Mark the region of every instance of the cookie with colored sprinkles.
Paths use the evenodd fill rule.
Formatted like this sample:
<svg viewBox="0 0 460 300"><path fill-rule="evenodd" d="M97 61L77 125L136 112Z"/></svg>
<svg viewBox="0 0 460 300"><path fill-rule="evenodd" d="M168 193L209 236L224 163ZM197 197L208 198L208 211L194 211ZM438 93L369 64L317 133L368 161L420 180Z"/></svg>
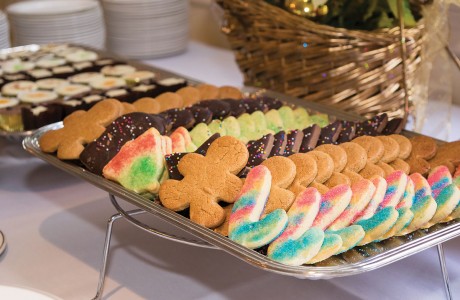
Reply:
<svg viewBox="0 0 460 300"><path fill-rule="evenodd" d="M179 127L184 127L188 129L191 129L195 124L195 119L193 114L191 110L187 109L179 108L175 108L168 110L161 113L162 115L166 115L166 116L171 122L172 126L171 130L173 130Z"/></svg>
<svg viewBox="0 0 460 300"><path fill-rule="evenodd" d="M284 149L286 148L287 140L287 134L285 131L281 131L274 135L274 137L273 146L269 155L269 157L276 156L280 156L284 154Z"/></svg>
<svg viewBox="0 0 460 300"><path fill-rule="evenodd" d="M126 188L137 193L149 192L154 193L158 192L160 185L160 179L163 173L164 165L163 153L161 147L160 133L154 128L150 128L145 132L134 140L127 142L113 158L103 169L103 176L108 179L112 180L119 183Z"/></svg>
<svg viewBox="0 0 460 300"><path fill-rule="evenodd" d="M265 104L267 106L268 110L274 109L278 110L277 109L281 108L284 104L283 102L275 98L270 97L266 96L261 96L257 98L259 99L258 100Z"/></svg>
<svg viewBox="0 0 460 300"><path fill-rule="evenodd" d="M321 129L321 133L317 143L317 145L330 144L334 144L337 140L342 130L342 125L341 121L336 121L326 126Z"/></svg>
<svg viewBox="0 0 460 300"><path fill-rule="evenodd" d="M338 144L349 142L355 137L356 131L356 127L354 122L350 121L341 121L342 127L342 129L336 142Z"/></svg>
<svg viewBox="0 0 460 300"><path fill-rule="evenodd" d="M321 132L321 127L315 124L302 130L303 134L303 137L301 145L299 151L301 153L305 153L310 151L314 149L316 146L318 142Z"/></svg>
<svg viewBox="0 0 460 300"><path fill-rule="evenodd" d="M268 158L274 144L274 136L271 134L263 136L260 140L251 141L247 144L247 148L249 152L249 157L247 167L253 167L259 165Z"/></svg>
<svg viewBox="0 0 460 300"><path fill-rule="evenodd" d="M356 136L375 136L380 134L386 126L388 122L388 117L386 114L382 114L373 117L367 120L360 122L356 122Z"/></svg>
<svg viewBox="0 0 460 300"><path fill-rule="evenodd" d="M80 155L80 160L88 170L96 174L101 174L104 167L120 150L125 143L138 137L148 129L153 127L161 134L165 134L165 121L161 116L136 112L121 116L111 123L100 137L87 145Z"/></svg>
<svg viewBox="0 0 460 300"><path fill-rule="evenodd" d="M264 102L263 98L256 98L254 99L245 99L241 100L246 112L250 114L256 111L261 111L264 113L268 111L269 110L268 105Z"/></svg>
<svg viewBox="0 0 460 300"><path fill-rule="evenodd" d="M387 135L395 134L399 134L404 128L406 123L406 120L402 118L394 118L387 123L383 131L382 130L382 134Z"/></svg>
<svg viewBox="0 0 460 300"><path fill-rule="evenodd" d="M295 129L297 130L292 130L287 136L287 141L286 146L284 150L284 156L289 156L291 155L299 152L303 139L303 132L300 130Z"/></svg>
<svg viewBox="0 0 460 300"><path fill-rule="evenodd" d="M221 99L221 101L223 101L229 105L230 107L230 116L238 117L239 116L246 112L246 110L241 100L233 99Z"/></svg>
<svg viewBox="0 0 460 300"><path fill-rule="evenodd" d="M196 122L196 124L203 123L208 124L212 121L213 117L213 114L210 109L209 109L205 107L194 106L190 107L190 111L191 111Z"/></svg>
<svg viewBox="0 0 460 300"><path fill-rule="evenodd" d="M219 100L203 100L193 106L196 106L208 108L211 111L213 115L213 119L219 119L221 120L231 115L231 107L227 102Z"/></svg>

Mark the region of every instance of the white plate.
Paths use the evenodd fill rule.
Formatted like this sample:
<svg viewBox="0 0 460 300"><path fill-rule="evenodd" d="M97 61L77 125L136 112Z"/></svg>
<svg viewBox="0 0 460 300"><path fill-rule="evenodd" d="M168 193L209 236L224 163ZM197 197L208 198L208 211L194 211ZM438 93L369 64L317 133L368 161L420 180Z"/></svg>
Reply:
<svg viewBox="0 0 460 300"><path fill-rule="evenodd" d="M7 7L8 14L15 15L47 15L66 14L78 12L93 9L98 6L98 2L90 0L74 0L70 1L48 0L44 0L42 1L28 1L16 3L11 5Z"/></svg>
<svg viewBox="0 0 460 300"><path fill-rule="evenodd" d="M0 285L0 299L24 300L59 300L60 298L51 295L43 292L24 288L9 286Z"/></svg>

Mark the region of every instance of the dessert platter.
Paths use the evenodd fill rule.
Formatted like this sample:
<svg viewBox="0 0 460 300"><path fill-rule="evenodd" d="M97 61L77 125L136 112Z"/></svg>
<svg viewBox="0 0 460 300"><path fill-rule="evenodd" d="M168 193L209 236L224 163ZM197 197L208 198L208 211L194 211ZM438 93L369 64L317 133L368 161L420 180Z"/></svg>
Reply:
<svg viewBox="0 0 460 300"><path fill-rule="evenodd" d="M221 249L253 266L276 273L299 278L322 279L353 275L376 269L434 246L460 235L460 158L460 142L447 143L403 130L404 120L400 118L389 119L386 113L367 119L319 104L307 102L270 91L253 88L218 87L189 80L185 84L175 90L125 101L114 95L101 100L86 110L76 110L59 122L39 128L24 139L23 146L29 152L47 162L108 192L111 202L119 212L109 220L97 298L101 298L113 222L122 217L142 229L165 238L202 247ZM137 220L135 216L142 213L151 214L193 235L196 239L183 238L159 231ZM139 208L133 211L124 210L118 198Z"/></svg>
<svg viewBox="0 0 460 300"><path fill-rule="evenodd" d="M45 125L61 121L74 111L88 109L98 102L106 98L116 97L120 100L130 102L143 97L153 97L168 91L172 92L188 84L186 79L171 76L168 72L157 70L153 73L150 66L120 58L105 52L85 46L70 44L50 44L48 45L29 45L0 50L0 136L19 140L28 135L34 130Z"/></svg>

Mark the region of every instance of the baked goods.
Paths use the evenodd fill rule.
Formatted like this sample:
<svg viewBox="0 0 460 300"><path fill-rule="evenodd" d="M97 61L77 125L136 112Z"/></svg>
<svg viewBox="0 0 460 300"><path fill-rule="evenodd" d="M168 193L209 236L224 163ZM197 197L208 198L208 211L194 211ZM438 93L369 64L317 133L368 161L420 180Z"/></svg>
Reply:
<svg viewBox="0 0 460 300"><path fill-rule="evenodd" d="M268 244L281 234L287 225L288 219L286 212L282 209L278 209L272 212L262 219L260 217L270 192L271 184L271 174L267 167L261 165L254 168L249 172L244 184L239 194L236 198L229 220L228 232L230 239L238 243L251 249L258 248Z"/></svg>
<svg viewBox="0 0 460 300"><path fill-rule="evenodd" d="M295 198L295 194L291 191L287 189L293 181L296 174L296 166L293 161L285 157L277 156L266 160L260 165L267 167L271 174L272 179L270 193L262 215L268 214L277 209L282 209L286 211L290 208Z"/></svg>
<svg viewBox="0 0 460 300"><path fill-rule="evenodd" d="M297 196L294 202L287 212L288 219L288 223L286 228L280 236L269 245L267 252L267 256L274 260L281 262L288 265L301 265L306 263L312 259L319 251L324 241L324 232L320 229L315 227L311 228L314 219L319 210L321 196L317 190L313 188L308 188Z"/></svg>
<svg viewBox="0 0 460 300"><path fill-rule="evenodd" d="M190 207L190 219L197 223L209 228L213 228L218 226L225 220L225 214L222 208L218 205L217 201L224 201L230 203L234 202L237 194L241 189L242 185L241 180L235 175L246 165L249 155L245 145L233 137L226 136L216 139L209 148L205 156L194 153L187 154L179 163L178 167L180 172L184 177L181 181L168 179L161 185L159 193L160 199L163 205L168 208L176 211Z"/></svg>
<svg viewBox="0 0 460 300"><path fill-rule="evenodd" d="M72 47L65 45L52 45L41 47L37 50L23 52L28 54L15 57L15 53L7 54L1 59L2 69L9 72L0 72L0 87L2 95L15 98L19 101L7 109L0 107L1 130L17 132L34 129L54 122L63 120L66 116L79 109L88 110L95 104L105 98L115 98L121 101L132 102L143 97L156 97L165 92L173 92L187 85L186 80L173 78L156 78L155 74L149 71L139 70L132 66L106 58L99 58L97 53L78 47ZM35 109L37 105L43 106L38 113ZM65 47L65 50L57 50Z"/></svg>
<svg viewBox="0 0 460 300"><path fill-rule="evenodd" d="M375 166L379 163L390 164L407 158L411 151L401 149L408 141L398 137L363 137L343 145L335 145L344 131L345 123L340 121L323 127L317 126L288 130L294 126L303 126L315 119L307 111L287 106L268 109L269 103L254 99L238 100L234 99L216 100L209 99L209 104L213 101L227 103L230 108L224 119L219 113L215 119L210 105L202 106L194 104L191 108L175 108L159 114L171 131L165 129L163 135L148 133L157 140L152 153L123 150L141 144L142 136L124 146L105 168L115 173L113 165L119 157L127 156L127 164L112 176L105 172L107 177L137 192L160 192L160 201L162 205L189 216L191 220L215 230L251 248L265 246L273 259L295 265L316 262L348 250L358 244L362 245L431 225L433 221L444 222L454 213L458 203L456 190L449 185L441 185L436 195L429 193L436 206L430 218L422 214L431 213L433 206L428 194L417 202L415 184L403 171L392 172L397 175L364 179L359 174L371 163ZM154 163L149 166L157 171L154 176L141 172L135 184L129 181L133 178L135 161L154 156ZM257 176L251 173L265 166L271 175L269 193L255 188L257 182L266 189L267 175ZM250 198L267 200L265 207L246 205L232 205L232 201ZM205 112L212 117L203 117L204 122L197 123L192 109L200 113ZM246 103L248 107L263 106L266 113L259 111L251 111L238 104ZM383 151L367 152L376 141L383 145ZM193 152L197 146L206 145L202 155ZM232 224L231 211L243 216ZM317 147L319 138L324 142L329 135L332 142ZM305 204L297 206L292 204L295 195ZM294 124L282 118L282 114L295 117ZM364 147L359 145L359 141L367 139L371 142ZM232 143L218 146L222 139L228 139ZM221 134L225 136L211 141L207 139ZM165 153L170 153L166 158L167 169L163 157ZM420 210L424 202L429 209ZM249 185L244 193L243 182ZM332 130L336 124L341 130ZM433 180L433 186L442 179ZM124 110L131 109L133 105L128 105ZM283 222L289 224L285 231ZM200 144L194 145L195 140L200 140ZM236 140L240 137L245 143Z"/></svg>
<svg viewBox="0 0 460 300"><path fill-rule="evenodd" d="M108 99L98 103L88 111L79 111L75 112L64 120L64 127L60 129L48 131L40 137L40 147L42 151L50 153L57 151L57 157L61 159L78 159L80 154L84 149L84 145L93 141L101 135L105 130L105 126L109 125L113 120L120 116L123 112L123 107L120 102L112 99Z"/></svg>
<svg viewBox="0 0 460 300"><path fill-rule="evenodd" d="M161 134L154 128L150 128L136 139L127 142L115 156L104 168L102 173L105 178L118 182L123 186L138 193L148 192L157 193L160 185L160 179L163 172L163 155L161 143Z"/></svg>
<svg viewBox="0 0 460 300"><path fill-rule="evenodd" d="M79 159L88 170L96 174L101 174L104 167L120 150L125 143L136 138L146 131L149 128L155 128L162 136L166 131L165 119L155 115L151 115L143 113L136 112L128 114L122 116L113 121L97 139L87 144L85 148L80 155Z"/></svg>

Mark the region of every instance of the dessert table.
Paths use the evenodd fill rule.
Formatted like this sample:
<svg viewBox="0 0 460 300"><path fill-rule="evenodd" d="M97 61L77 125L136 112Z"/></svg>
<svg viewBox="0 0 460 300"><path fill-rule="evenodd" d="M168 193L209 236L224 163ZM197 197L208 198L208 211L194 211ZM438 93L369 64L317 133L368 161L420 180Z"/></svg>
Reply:
<svg viewBox="0 0 460 300"><path fill-rule="evenodd" d="M124 220L119 220L114 227L110 257L103 299L315 299L445 299L444 287L435 247L388 266L356 276L317 281L301 280L270 273L255 268L221 251L194 247L180 244L150 235L136 228ZM0 257L0 285L10 285L43 291L63 299L90 299L95 295L101 262L107 220L116 212L104 191L69 175L26 153L19 142L0 140L0 230L5 234L7 249ZM243 80L231 52L192 41L186 52L178 56L147 61L149 64L216 85L230 85L241 86ZM444 244L453 296L460 295L460 239L456 238ZM460 139L459 106L452 106L453 130L450 139ZM143 215L142 220L164 230L178 234L183 233L151 216Z"/></svg>

